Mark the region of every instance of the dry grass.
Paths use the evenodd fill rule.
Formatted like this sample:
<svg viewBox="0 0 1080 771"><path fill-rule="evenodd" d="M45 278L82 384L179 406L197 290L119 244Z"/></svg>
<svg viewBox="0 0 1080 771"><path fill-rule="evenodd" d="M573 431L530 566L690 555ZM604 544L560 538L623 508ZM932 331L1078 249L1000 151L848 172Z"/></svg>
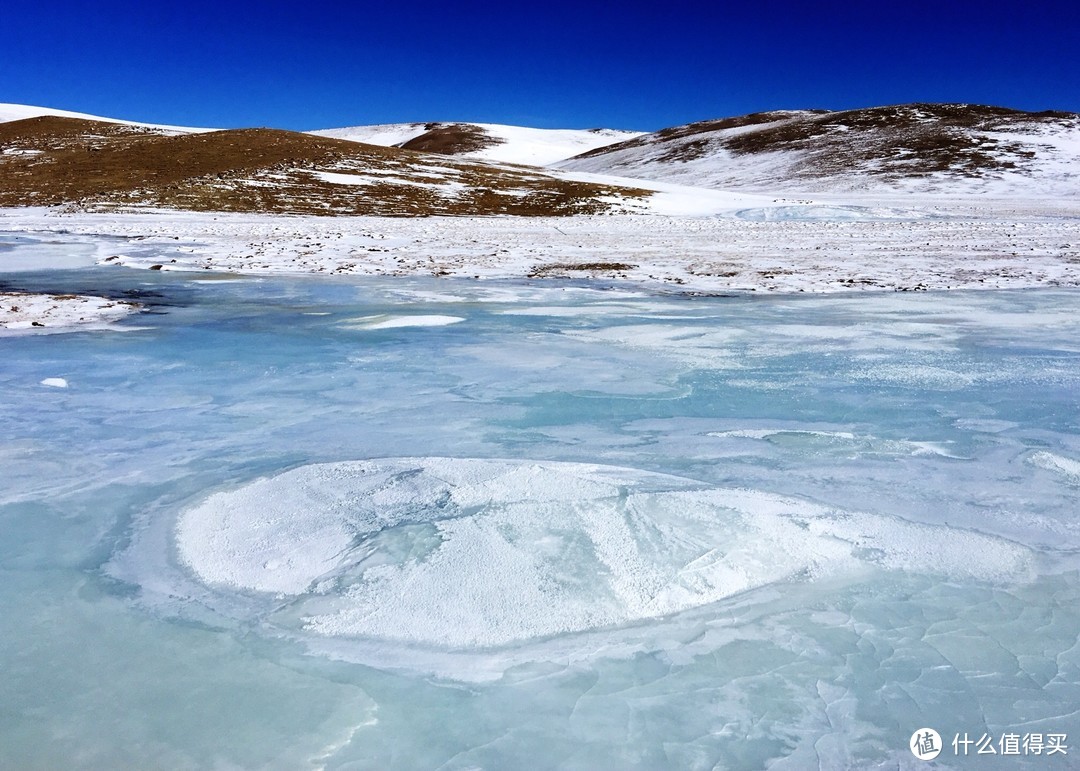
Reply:
<svg viewBox="0 0 1080 771"><path fill-rule="evenodd" d="M195 210L333 215L353 214L399 216L510 214L528 216L568 215L609 211L613 204L602 199L629 199L651 195L644 190L566 180L525 169L517 170L414 152L272 129L247 129L172 136L153 130L51 116L0 124L0 206L67 205L93 210L146 206ZM319 177L319 172L356 175L357 184L337 184Z"/></svg>
<svg viewBox="0 0 1080 771"><path fill-rule="evenodd" d="M568 273L618 274L635 269L636 265L617 262L590 262L586 263L550 263L536 266L529 272L529 277L550 277L564 275Z"/></svg>

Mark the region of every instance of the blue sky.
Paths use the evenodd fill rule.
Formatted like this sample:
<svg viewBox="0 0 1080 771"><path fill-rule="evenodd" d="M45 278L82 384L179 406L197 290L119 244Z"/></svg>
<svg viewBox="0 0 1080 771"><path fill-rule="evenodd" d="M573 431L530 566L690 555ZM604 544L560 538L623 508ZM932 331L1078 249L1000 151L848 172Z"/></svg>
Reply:
<svg viewBox="0 0 1080 771"><path fill-rule="evenodd" d="M650 130L691 121L777 108L845 108L915 101L981 102L1027 109L1080 109L1080 2L769 2L568 3L374 2L144 2L6 0L0 18L0 102L29 103L145 121L227 127L258 125L303 129L398 121L468 120L552 127L617 127Z"/></svg>

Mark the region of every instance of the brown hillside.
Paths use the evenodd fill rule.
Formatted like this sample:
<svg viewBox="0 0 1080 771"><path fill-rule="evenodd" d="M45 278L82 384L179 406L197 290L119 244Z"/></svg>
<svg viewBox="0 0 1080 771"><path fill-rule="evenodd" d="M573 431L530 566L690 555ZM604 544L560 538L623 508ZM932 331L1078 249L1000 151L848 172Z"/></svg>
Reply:
<svg viewBox="0 0 1080 771"><path fill-rule="evenodd" d="M478 126L463 124L442 125L438 124L427 124L428 131L399 145L403 149L448 155L459 155L485 149L503 143L501 139L491 136Z"/></svg>
<svg viewBox="0 0 1080 771"><path fill-rule="evenodd" d="M273 129L247 129L169 136L155 130L60 117L45 117L0 124L0 206L73 204L92 209L143 206L204 210L321 214L360 214L414 216L438 214L486 214L557 215L604 211L611 207L600 197L649 195L645 191L569 181L537 173L509 170L402 150Z"/></svg>

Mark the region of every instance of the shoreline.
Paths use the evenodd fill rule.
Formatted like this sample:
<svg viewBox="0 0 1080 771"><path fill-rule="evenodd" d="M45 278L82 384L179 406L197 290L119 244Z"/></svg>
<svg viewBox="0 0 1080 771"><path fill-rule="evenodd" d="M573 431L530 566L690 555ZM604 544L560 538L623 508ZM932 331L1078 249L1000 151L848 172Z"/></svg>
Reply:
<svg viewBox="0 0 1080 771"><path fill-rule="evenodd" d="M265 275L440 276L479 279L595 279L627 288L704 293L830 293L860 291L923 291L1041 287L1080 287L1080 209L1066 201L903 199L859 199L855 197L725 212L713 216L617 215L530 218L496 217L410 218L328 217L163 211L112 213L63 213L53 209L0 209L0 233L69 237L96 246L90 263L154 270Z"/></svg>

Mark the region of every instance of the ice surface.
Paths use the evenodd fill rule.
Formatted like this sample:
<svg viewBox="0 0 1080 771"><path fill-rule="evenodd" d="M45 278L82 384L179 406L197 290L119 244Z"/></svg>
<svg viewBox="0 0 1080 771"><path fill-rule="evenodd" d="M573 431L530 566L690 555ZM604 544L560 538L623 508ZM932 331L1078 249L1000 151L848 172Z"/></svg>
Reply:
<svg viewBox="0 0 1080 771"><path fill-rule="evenodd" d="M0 596L5 626L0 641L0 754L11 767L143 768L149 759L172 768L905 768L912 730L1069 732L1080 696L1077 482L1080 327L1074 290L711 297L586 281L272 275L236 282L230 274L123 270L108 264L6 276L13 291L133 298L146 308L144 329L126 334L19 335L0 339ZM452 240L550 239L559 248L598 237L588 221L527 223L409 223L403 230L356 220L350 248L398 248L446 229ZM141 261L172 259L213 240L211 219L150 215L123 220L130 242L53 234L106 256L121 251ZM228 218L216 247L267 241L278 226L284 243L344 230L339 222ZM420 315L468 319L449 328L361 331L356 325ZM803 227L857 234L860 222L737 222L738 227ZM42 218L51 227L93 227L94 222ZM702 245L727 233L702 224ZM68 380L67 390L40 385L50 377ZM1007 766L1038 769L1042 757Z"/></svg>
<svg viewBox="0 0 1080 771"><path fill-rule="evenodd" d="M33 239L16 237L0 240L0 274L12 274L39 271L44 268L59 269L83 268L94 265L98 254L98 248L91 243L74 243L69 240L59 241L53 238Z"/></svg>
<svg viewBox="0 0 1080 771"><path fill-rule="evenodd" d="M731 430L710 433L710 435L722 438L732 437L737 438L762 439L787 435L802 435L810 437L819 437L830 439L853 440L856 436L850 432L799 430L767 429L735 429Z"/></svg>
<svg viewBox="0 0 1080 771"><path fill-rule="evenodd" d="M781 443L790 442L808 444L824 451L866 455L874 454L887 455L937 455L948 458L964 458L954 453L946 444L928 441L894 440L871 436L860 436L844 431L822 431L802 429L759 429L755 428L710 432L709 435L719 438L739 438L763 440Z"/></svg>

